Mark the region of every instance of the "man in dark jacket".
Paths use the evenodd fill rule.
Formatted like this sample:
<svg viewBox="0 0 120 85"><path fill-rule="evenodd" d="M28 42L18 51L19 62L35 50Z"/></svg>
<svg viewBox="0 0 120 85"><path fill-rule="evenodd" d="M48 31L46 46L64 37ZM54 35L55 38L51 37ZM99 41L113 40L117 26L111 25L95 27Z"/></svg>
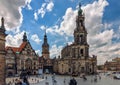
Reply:
<svg viewBox="0 0 120 85"><path fill-rule="evenodd" d="M71 78L69 85L77 85L77 81L73 78L72 80Z"/></svg>

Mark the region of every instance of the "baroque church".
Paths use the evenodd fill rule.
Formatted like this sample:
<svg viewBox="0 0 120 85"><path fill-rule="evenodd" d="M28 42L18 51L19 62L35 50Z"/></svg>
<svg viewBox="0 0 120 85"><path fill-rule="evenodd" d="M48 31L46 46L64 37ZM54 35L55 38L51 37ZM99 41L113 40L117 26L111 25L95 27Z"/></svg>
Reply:
<svg viewBox="0 0 120 85"><path fill-rule="evenodd" d="M87 30L86 30L84 22L85 18L85 17L82 11L81 6L82 5L79 5L78 16L76 18L76 27L74 31L74 42L71 44L64 47L61 52L61 58L60 56L56 59L54 61L53 69L55 73L61 74L76 75L80 75L81 73L90 74L96 73L97 67L97 57L95 55L92 57L89 56L89 44L87 42Z"/></svg>
<svg viewBox="0 0 120 85"><path fill-rule="evenodd" d="M28 75L31 74L38 74L38 66L39 68L38 64L39 66L38 60L38 56L35 52L35 51L32 47L28 39L27 38L26 33L24 33L22 43L19 47L7 47L5 48L6 52L5 59L6 57L6 76L15 76L16 74L20 75L22 71L26 72Z"/></svg>

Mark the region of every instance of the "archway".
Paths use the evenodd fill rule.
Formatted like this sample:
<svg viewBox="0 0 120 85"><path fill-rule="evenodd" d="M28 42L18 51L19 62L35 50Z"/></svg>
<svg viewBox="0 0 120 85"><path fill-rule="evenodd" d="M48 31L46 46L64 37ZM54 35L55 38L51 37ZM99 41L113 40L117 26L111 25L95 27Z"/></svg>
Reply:
<svg viewBox="0 0 120 85"><path fill-rule="evenodd" d="M9 76L13 76L13 74L10 70L10 72L8 72L8 76L11 77Z"/></svg>

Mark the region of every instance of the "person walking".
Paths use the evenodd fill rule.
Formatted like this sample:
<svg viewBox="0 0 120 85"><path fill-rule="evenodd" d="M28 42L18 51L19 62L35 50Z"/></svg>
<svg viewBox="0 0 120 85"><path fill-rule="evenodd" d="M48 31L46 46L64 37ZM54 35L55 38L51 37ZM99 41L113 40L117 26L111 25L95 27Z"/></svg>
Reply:
<svg viewBox="0 0 120 85"><path fill-rule="evenodd" d="M64 82L63 80L64 85L66 85L66 79L64 77Z"/></svg>
<svg viewBox="0 0 120 85"><path fill-rule="evenodd" d="M11 81L6 85L12 85Z"/></svg>
<svg viewBox="0 0 120 85"><path fill-rule="evenodd" d="M84 81L88 80L87 79L85 75L83 77Z"/></svg>
<svg viewBox="0 0 120 85"><path fill-rule="evenodd" d="M23 82L27 83L26 84L26 85L30 85L27 78L25 76L23 79Z"/></svg>
<svg viewBox="0 0 120 85"><path fill-rule="evenodd" d="M23 79L22 85L27 85L25 81Z"/></svg>
<svg viewBox="0 0 120 85"><path fill-rule="evenodd" d="M77 81L73 78L73 85L77 85Z"/></svg>
<svg viewBox="0 0 120 85"><path fill-rule="evenodd" d="M72 80L71 78L69 85L77 85L77 81L73 78Z"/></svg>
<svg viewBox="0 0 120 85"><path fill-rule="evenodd" d="M45 77L46 79L47 81L47 76Z"/></svg>
<svg viewBox="0 0 120 85"><path fill-rule="evenodd" d="M46 82L45 85L49 85L49 82Z"/></svg>
<svg viewBox="0 0 120 85"><path fill-rule="evenodd" d="M97 82L97 75L95 75L94 82Z"/></svg>
<svg viewBox="0 0 120 85"><path fill-rule="evenodd" d="M18 81L14 84L17 85L22 85L22 84L21 80L16 80Z"/></svg>

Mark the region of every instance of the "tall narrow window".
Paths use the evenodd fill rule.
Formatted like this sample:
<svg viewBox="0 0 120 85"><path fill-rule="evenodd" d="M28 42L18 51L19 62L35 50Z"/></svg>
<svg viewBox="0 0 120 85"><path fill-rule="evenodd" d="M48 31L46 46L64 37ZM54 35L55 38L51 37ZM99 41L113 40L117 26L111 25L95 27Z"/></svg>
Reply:
<svg viewBox="0 0 120 85"><path fill-rule="evenodd" d="M63 63L62 65L62 73L63 71Z"/></svg>
<svg viewBox="0 0 120 85"><path fill-rule="evenodd" d="M75 57L75 50L76 49L72 48L72 57Z"/></svg>
<svg viewBox="0 0 120 85"><path fill-rule="evenodd" d="M81 48L80 53L83 57L83 49L82 50Z"/></svg>
<svg viewBox="0 0 120 85"><path fill-rule="evenodd" d="M77 35L77 43L79 43L79 35Z"/></svg>
<svg viewBox="0 0 120 85"><path fill-rule="evenodd" d="M82 43L83 39L83 35L80 35L80 37L79 42Z"/></svg>
<svg viewBox="0 0 120 85"><path fill-rule="evenodd" d="M81 44L82 39L81 35L79 41Z"/></svg>

